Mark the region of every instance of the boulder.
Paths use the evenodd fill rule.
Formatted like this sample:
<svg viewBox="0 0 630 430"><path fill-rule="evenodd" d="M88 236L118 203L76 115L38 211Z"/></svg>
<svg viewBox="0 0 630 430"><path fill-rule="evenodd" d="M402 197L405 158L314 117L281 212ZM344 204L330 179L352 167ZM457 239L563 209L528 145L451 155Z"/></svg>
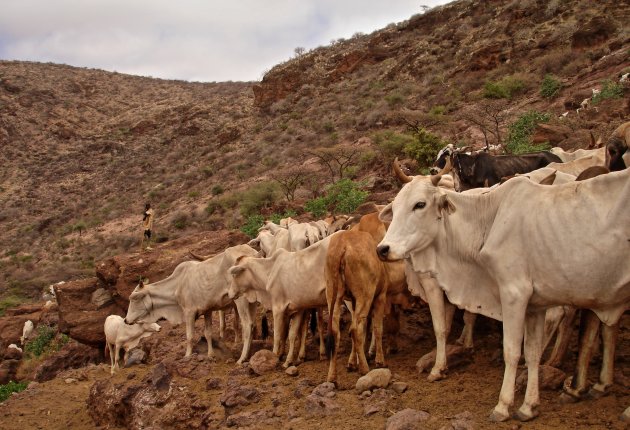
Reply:
<svg viewBox="0 0 630 430"><path fill-rule="evenodd" d="M134 365L143 363L146 359L147 353L146 355L145 351L139 348L134 348L129 351L126 362L124 364L124 368L130 367Z"/></svg>
<svg viewBox="0 0 630 430"><path fill-rule="evenodd" d="M153 250L140 253L136 252L114 256L96 263L96 275L100 286L110 293L114 302L122 309L128 309L128 297L137 285L140 278L148 278L151 283L165 278L171 274L177 265L182 262L194 259L190 252L196 255L206 256L218 254L228 247L248 242L249 238L241 231L223 231L205 232L187 236L155 246Z"/></svg>
<svg viewBox="0 0 630 430"><path fill-rule="evenodd" d="M36 306L30 305L22 306L12 309L7 309L4 317L0 317L0 354L4 353L5 349L12 343L21 346L20 341L23 331L24 324L27 320L31 320L36 327L39 323L42 313L42 308L43 304Z"/></svg>
<svg viewBox="0 0 630 430"><path fill-rule="evenodd" d="M380 369L374 369L358 379L355 387L357 392L361 393L367 390L371 390L375 388L386 388L389 384L391 380L392 376L391 371L385 367Z"/></svg>
<svg viewBox="0 0 630 430"><path fill-rule="evenodd" d="M32 377L35 381L40 382L48 381L53 379L61 372L70 369L82 368L90 363L98 363L102 361L102 357L101 350L88 345L82 344L74 341L70 341L57 352L47 357L45 361L36 368Z"/></svg>
<svg viewBox="0 0 630 430"><path fill-rule="evenodd" d="M276 354L269 350L264 349L258 351L251 357L249 361L249 365L254 372L258 375L262 375L271 372L275 370L279 360Z"/></svg>
<svg viewBox="0 0 630 430"><path fill-rule="evenodd" d="M0 385L4 385L11 381L16 381L16 376L17 370L20 362L19 360L11 359L4 359L0 364Z"/></svg>
<svg viewBox="0 0 630 430"><path fill-rule="evenodd" d="M95 305L97 309L99 309L113 301L111 293L103 288L98 288L92 293L90 302Z"/></svg>
<svg viewBox="0 0 630 430"><path fill-rule="evenodd" d="M572 129L567 126L542 123L537 125L532 137L532 143L537 144L547 142L553 146L558 146L563 141L573 134Z"/></svg>
<svg viewBox="0 0 630 430"><path fill-rule="evenodd" d="M375 390L366 400L364 407L364 416L368 416L372 415L376 413L385 412L388 408L388 403L392 400L393 396L391 391L380 388Z"/></svg>
<svg viewBox="0 0 630 430"><path fill-rule="evenodd" d="M408 408L396 413L387 419L386 426L386 430L422 430L428 428L424 423L426 421L431 417L427 412Z"/></svg>
<svg viewBox="0 0 630 430"><path fill-rule="evenodd" d="M125 315L125 310L113 302L99 307L91 301L93 294L99 289L96 278L91 278L65 283L56 288L59 308L59 330L74 339L82 343L101 346L106 341L103 328L106 317L113 314L123 316Z"/></svg>
<svg viewBox="0 0 630 430"><path fill-rule="evenodd" d="M341 407L337 401L332 398L328 397L324 397L314 394L310 394L312 395L307 396L305 402L305 410L308 415L318 417L332 415L337 414L341 411Z"/></svg>
<svg viewBox="0 0 630 430"><path fill-rule="evenodd" d="M231 413L235 408L248 405L252 403L259 403L261 396L259 390L253 386L249 385L242 385L236 381L230 381L227 386L226 389L220 398L221 405L226 409L226 413Z"/></svg>

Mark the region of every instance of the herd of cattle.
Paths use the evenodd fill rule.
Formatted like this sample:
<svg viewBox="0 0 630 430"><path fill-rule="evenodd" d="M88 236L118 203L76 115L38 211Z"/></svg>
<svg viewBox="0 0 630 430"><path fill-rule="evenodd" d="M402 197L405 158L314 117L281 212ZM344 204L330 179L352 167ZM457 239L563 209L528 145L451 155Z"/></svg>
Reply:
<svg viewBox="0 0 630 430"><path fill-rule="evenodd" d="M558 315L575 315L576 309L582 309L580 350L576 372L566 395L577 399L587 390L586 371L599 326L603 322L603 363L599 382L592 389L601 393L612 385L615 342L619 318L630 305L630 175L630 121L614 131L604 147L567 153L559 149L521 156L460 153L450 146L441 152L436 164L442 170L434 176L406 176L395 161L394 170L404 185L392 203L364 216L335 218L303 224L288 218L278 225L266 221L257 238L247 244L231 247L211 258L181 263L167 279L152 283L141 282L131 294L126 318L108 319L105 329L114 371L120 347L126 351L142 337L160 328L152 324L163 318L172 323L186 324L186 356L192 354L195 319L204 314L205 339L211 339L212 312L235 306L240 321L243 347L238 363L248 360L258 305L273 314L273 351L280 357L288 346L284 367L304 360L308 317L316 311L319 322L320 358L329 357L328 381L335 382L340 316L344 302L351 315L350 331L353 345L347 366L365 374L369 369L365 352L368 317L372 317L370 352L375 352L375 366L386 366L382 344L383 320L397 305L406 306L416 296L428 302L437 343L436 359L428 380L442 379L447 369L446 343L455 307L464 309L466 326L460 338L466 346L472 346L472 326L476 313L502 321L505 372L498 403L489 418L496 421L508 420L514 399L515 377L523 343L528 375L525 398L515 417L524 421L536 417L539 401L538 368L542 352L550 338L549 327L558 327ZM323 309L328 309L327 335L323 334ZM565 318L564 328L572 326L572 318ZM208 341L208 356L213 357L212 342Z"/></svg>

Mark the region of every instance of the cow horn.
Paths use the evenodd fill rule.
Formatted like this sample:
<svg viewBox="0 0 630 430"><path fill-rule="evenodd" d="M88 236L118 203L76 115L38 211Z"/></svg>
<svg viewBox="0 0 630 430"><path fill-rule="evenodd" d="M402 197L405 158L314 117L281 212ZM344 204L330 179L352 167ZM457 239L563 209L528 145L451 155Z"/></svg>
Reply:
<svg viewBox="0 0 630 430"><path fill-rule="evenodd" d="M445 165L443 169L439 172L436 174L441 175L443 175L448 173L451 172L452 168L452 164L451 159L452 156L448 156L446 159Z"/></svg>
<svg viewBox="0 0 630 430"><path fill-rule="evenodd" d="M596 142L592 131L590 131L590 136L591 144L590 142L589 148L595 148L597 147L597 143Z"/></svg>
<svg viewBox="0 0 630 430"><path fill-rule="evenodd" d="M211 257L212 256L203 256L196 254L191 250L189 250L189 254L195 259L199 261L203 261Z"/></svg>
<svg viewBox="0 0 630 430"><path fill-rule="evenodd" d="M440 174L435 175L431 176L431 182L433 185L433 186L437 187L442 177L442 175Z"/></svg>
<svg viewBox="0 0 630 430"><path fill-rule="evenodd" d="M398 158L396 157L393 163L393 168L395 173L399 180L403 183L407 183L411 181L412 177L408 176L403 172L398 163Z"/></svg>

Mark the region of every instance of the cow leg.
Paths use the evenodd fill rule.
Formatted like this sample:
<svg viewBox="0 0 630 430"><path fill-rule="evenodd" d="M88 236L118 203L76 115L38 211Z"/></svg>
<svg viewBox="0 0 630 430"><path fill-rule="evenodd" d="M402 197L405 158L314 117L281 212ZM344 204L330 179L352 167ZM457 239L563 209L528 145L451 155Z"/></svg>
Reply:
<svg viewBox="0 0 630 430"><path fill-rule="evenodd" d="M204 336L206 339L208 346L207 357L214 358L214 353L212 343L212 311L209 310L204 313ZM219 311L219 319L221 319L222 313L224 317L223 311Z"/></svg>
<svg viewBox="0 0 630 430"><path fill-rule="evenodd" d="M464 322L464 327L461 334L456 343L462 346L467 349L472 349L474 345L473 342L473 336L474 326L477 316L476 314L466 311L465 311L463 316Z"/></svg>
<svg viewBox="0 0 630 430"><path fill-rule="evenodd" d="M238 308L237 304L234 309L233 330L235 334L234 339L234 343L239 343L243 341L242 335L243 331L242 318L240 314ZM251 317L251 322L255 324L255 313ZM253 328L252 331L253 334Z"/></svg>
<svg viewBox="0 0 630 430"><path fill-rule="evenodd" d="M285 319L284 310L275 309L273 310L274 330L274 342L273 351L279 358L284 352L284 340L286 337L285 323Z"/></svg>
<svg viewBox="0 0 630 430"><path fill-rule="evenodd" d="M570 403L579 400L587 388L588 380L587 381L588 368L599 330L600 322L599 318L590 310L583 309L580 321L579 346L579 352L575 370L569 387L565 387L560 399L563 403Z"/></svg>
<svg viewBox="0 0 630 430"><path fill-rule="evenodd" d="M365 354L365 343L367 320L368 315L373 301L368 299L364 302L357 301L354 313L354 317L351 326L351 332L357 359L359 373L363 375L370 371Z"/></svg>
<svg viewBox="0 0 630 430"><path fill-rule="evenodd" d="M373 327L372 333L376 344L376 350L375 367L385 367L386 365L383 349L382 335L383 333L383 323L385 308L387 301L386 292L382 291L376 298L374 302L372 323Z"/></svg>
<svg viewBox="0 0 630 430"><path fill-rule="evenodd" d="M114 347L112 344L108 343L107 342L107 346L109 350L111 365L111 374L114 374L115 360L114 351Z"/></svg>
<svg viewBox="0 0 630 430"><path fill-rule="evenodd" d="M119 362L119 357L121 346L120 344L116 343L115 347L114 362L114 367L120 369Z"/></svg>
<svg viewBox="0 0 630 430"><path fill-rule="evenodd" d="M235 301L238 315L240 316L243 344L241 355L237 363L241 364L248 358L250 351L253 331L255 323L257 303L248 303L244 298L240 298Z"/></svg>
<svg viewBox="0 0 630 430"><path fill-rule="evenodd" d="M558 328L558 331L553 349L549 358L545 364L554 367L560 367L568 349L572 334L574 321L577 311L577 309L573 307L565 307L565 315Z"/></svg>
<svg viewBox="0 0 630 430"><path fill-rule="evenodd" d="M329 330L334 338L334 349L329 360L329 369L327 377L327 382L332 382L336 384L337 378L337 356L340 344L340 333L339 329L340 323L341 308L342 300L338 297L337 301L335 305L332 317L332 322L331 326ZM329 297L329 303L333 300ZM328 290L327 293L328 296Z"/></svg>
<svg viewBox="0 0 630 430"><path fill-rule="evenodd" d="M307 337L310 318L313 318L312 312L310 310L304 312L303 315L302 322L300 326L300 347L298 355L298 363L304 362L306 357L306 341Z"/></svg>
<svg viewBox="0 0 630 430"><path fill-rule="evenodd" d="M319 353L319 360L326 360L325 341L324 326L323 311L324 307L320 307L317 311L318 327L319 336L320 340Z"/></svg>
<svg viewBox="0 0 630 430"><path fill-rule="evenodd" d="M525 349L524 353L527 366L528 376L527 386L523 403L514 416L521 421L528 421L538 416L537 406L539 405L539 366L542 353L543 332L545 324L545 311L539 311L526 315L524 340L525 342Z"/></svg>
<svg viewBox="0 0 630 430"><path fill-rule="evenodd" d="M220 339L224 339L225 331L225 312L224 310L220 310L218 311L219 317L219 337Z"/></svg>
<svg viewBox="0 0 630 430"><path fill-rule="evenodd" d="M602 364L598 383L593 386L589 392L589 397L598 398L604 395L608 389L612 386L614 375L614 358L618 332L618 324L611 326L603 324L602 329L603 351Z"/></svg>
<svg viewBox="0 0 630 430"><path fill-rule="evenodd" d="M446 342L450 325L447 329L447 320L446 309L449 305L454 313L454 308L445 298L445 296L434 278L424 278L421 282L426 294L431 315L434 332L436 339L436 357L434 365L427 378L431 382L437 381L445 378L447 369Z"/></svg>
<svg viewBox="0 0 630 430"><path fill-rule="evenodd" d="M504 376L498 403L495 407L490 416L490 420L497 422L506 420L510 417L509 408L514 404L514 395L516 375L519 361L521 356L521 350L524 334L524 325L526 308L529 297L503 297L502 294L501 299L503 320L503 336L504 358L505 367Z"/></svg>
<svg viewBox="0 0 630 430"><path fill-rule="evenodd" d="M185 357L191 356L192 352L192 345L194 333L194 325L196 317L195 312L184 313L184 320L186 328L186 350Z"/></svg>
<svg viewBox="0 0 630 430"><path fill-rule="evenodd" d="M293 363L295 352L295 347L296 343L302 324L304 312L300 311L295 314L291 317L288 339L289 349L284 363L283 364L283 368L287 368Z"/></svg>

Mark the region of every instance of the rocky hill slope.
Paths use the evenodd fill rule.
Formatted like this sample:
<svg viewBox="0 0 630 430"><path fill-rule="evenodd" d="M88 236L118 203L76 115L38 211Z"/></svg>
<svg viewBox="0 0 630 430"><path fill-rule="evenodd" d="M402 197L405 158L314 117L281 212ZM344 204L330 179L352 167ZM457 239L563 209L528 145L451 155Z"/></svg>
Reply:
<svg viewBox="0 0 630 430"><path fill-rule="evenodd" d="M494 101L488 94L488 84L514 89L500 101L503 117L498 133L504 141L510 124L530 110L551 113L551 129L542 130L537 139L567 148L586 147L590 132L604 137L630 114L627 89L579 115L574 113L582 100L630 69L630 6L614 1L483 1L460 0L367 35L360 34L302 54L274 67L257 83L197 83L152 79L61 65L0 61L0 235L0 297L8 304L38 295L44 285L91 274L97 261L137 246L140 236L139 221L145 200L152 202L157 212L156 231L160 242L196 232L241 226L247 213L242 210L247 191L295 168L310 169L312 184L303 183L294 202L286 203L278 191L262 205L263 212L281 211L288 207L301 214L303 202L332 180L312 152L343 144L358 153L349 170L355 179L368 179L372 193L396 189L387 183L389 152L383 150L383 138L423 127L446 142L478 146L497 137L478 125L485 105ZM552 74L562 88L552 97L543 97L540 92L544 75ZM556 117L569 111L564 123Z"/></svg>

